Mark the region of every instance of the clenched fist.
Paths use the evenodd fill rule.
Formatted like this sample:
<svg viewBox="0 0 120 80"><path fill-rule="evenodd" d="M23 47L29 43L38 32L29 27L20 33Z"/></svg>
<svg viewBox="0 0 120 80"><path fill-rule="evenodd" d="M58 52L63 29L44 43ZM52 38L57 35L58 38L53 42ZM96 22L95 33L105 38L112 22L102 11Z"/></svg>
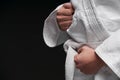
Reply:
<svg viewBox="0 0 120 80"><path fill-rule="evenodd" d="M105 65L105 63L99 58L101 57L98 57L94 50L94 49L91 48L87 46L85 46L81 47L79 50L78 48L78 53L79 54L75 55L74 60L76 64L76 66L79 70L80 68L80 71L86 74L94 74L98 72L101 68L101 67Z"/></svg>
<svg viewBox="0 0 120 80"><path fill-rule="evenodd" d="M62 31L66 31L72 23L72 18L74 11L72 4L70 2L68 3L64 3L61 8L58 9L57 12L56 16L59 27Z"/></svg>

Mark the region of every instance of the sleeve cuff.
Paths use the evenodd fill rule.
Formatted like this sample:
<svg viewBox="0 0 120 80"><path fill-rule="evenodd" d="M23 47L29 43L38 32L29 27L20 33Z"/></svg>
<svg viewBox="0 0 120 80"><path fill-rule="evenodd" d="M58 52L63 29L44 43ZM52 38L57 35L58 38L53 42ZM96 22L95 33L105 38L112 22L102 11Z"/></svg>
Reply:
<svg viewBox="0 0 120 80"><path fill-rule="evenodd" d="M44 23L43 34L43 38L47 46L52 47L54 47L63 43L65 39L67 39L68 36L67 35L65 31L61 31L58 26L56 19L56 15L57 9L58 9L63 5L58 6L52 13L51 11L51 13L46 19Z"/></svg>
<svg viewBox="0 0 120 80"><path fill-rule="evenodd" d="M96 49L95 51L98 56L102 59L113 72L120 78L120 58L120 53L118 53L119 55L115 55L114 53L108 51L106 47L105 49L105 45L103 45L97 48Z"/></svg>

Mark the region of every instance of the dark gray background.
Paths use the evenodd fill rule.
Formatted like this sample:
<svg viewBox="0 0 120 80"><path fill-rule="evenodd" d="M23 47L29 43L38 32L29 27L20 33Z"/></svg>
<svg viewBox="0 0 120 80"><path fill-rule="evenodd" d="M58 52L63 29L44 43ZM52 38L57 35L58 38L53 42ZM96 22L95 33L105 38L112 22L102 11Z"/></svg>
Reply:
<svg viewBox="0 0 120 80"><path fill-rule="evenodd" d="M64 64L66 55L63 50L62 45L59 46L55 48L50 48L45 45L42 34L44 21L51 11L55 9L58 5L62 3L67 2L67 0L62 1L60 0L14 0L0 0L0 39L1 45L0 43L1 48L0 53L0 80L64 80Z"/></svg>

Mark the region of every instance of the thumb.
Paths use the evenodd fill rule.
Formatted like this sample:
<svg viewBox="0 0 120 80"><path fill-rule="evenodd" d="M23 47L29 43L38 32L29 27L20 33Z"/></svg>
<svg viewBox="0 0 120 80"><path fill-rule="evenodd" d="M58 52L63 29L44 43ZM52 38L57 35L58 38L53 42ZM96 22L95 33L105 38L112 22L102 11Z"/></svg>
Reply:
<svg viewBox="0 0 120 80"><path fill-rule="evenodd" d="M74 57L74 61L76 65L79 64L79 54L76 54Z"/></svg>

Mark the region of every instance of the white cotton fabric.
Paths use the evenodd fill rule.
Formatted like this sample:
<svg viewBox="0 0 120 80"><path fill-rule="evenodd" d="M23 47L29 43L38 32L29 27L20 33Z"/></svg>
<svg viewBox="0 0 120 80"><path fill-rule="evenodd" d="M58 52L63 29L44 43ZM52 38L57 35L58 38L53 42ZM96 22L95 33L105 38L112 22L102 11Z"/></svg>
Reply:
<svg viewBox="0 0 120 80"><path fill-rule="evenodd" d="M59 45L64 43L64 49L67 54L66 59L65 68L65 72L66 80L119 80L120 78L120 34L120 0L71 0L71 4L72 2L74 9L75 7L75 12L73 16L73 21L68 30L66 31L61 31L58 26L56 19L56 11L63 5L58 6L47 18L45 21L43 31L43 37L46 44L50 47L55 47ZM95 75L87 75L83 73L79 70L75 68L74 57L75 54L77 54L76 49L82 46L84 44L85 44L95 49L96 53L107 65L99 70Z"/></svg>

